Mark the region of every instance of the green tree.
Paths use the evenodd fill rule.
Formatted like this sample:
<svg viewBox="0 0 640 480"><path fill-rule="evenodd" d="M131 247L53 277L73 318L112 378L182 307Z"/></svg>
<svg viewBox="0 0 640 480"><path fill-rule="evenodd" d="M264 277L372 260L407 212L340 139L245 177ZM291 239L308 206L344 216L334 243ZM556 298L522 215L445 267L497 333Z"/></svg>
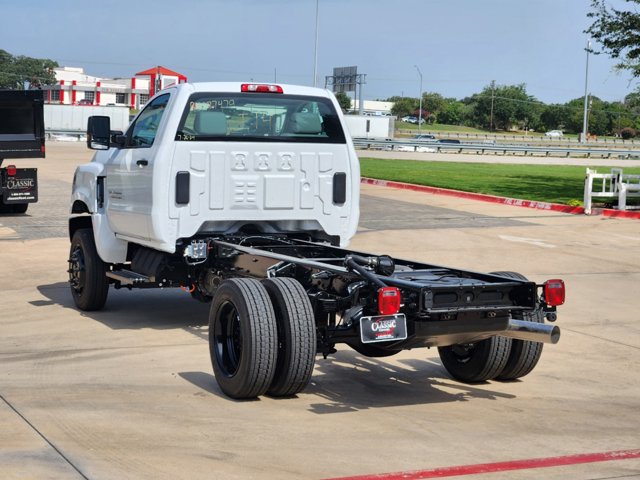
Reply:
<svg viewBox="0 0 640 480"><path fill-rule="evenodd" d="M394 102L391 113L399 118L404 116L411 115L419 108L419 100L415 98L407 97L402 97L395 96L386 100L390 102Z"/></svg>
<svg viewBox="0 0 640 480"><path fill-rule="evenodd" d="M433 92L427 92L422 94L422 106L423 110L427 111L431 115L436 115L444 108L445 104L445 99L441 94Z"/></svg>
<svg viewBox="0 0 640 480"><path fill-rule="evenodd" d="M610 121L606 111L606 104L597 97L593 96L589 98L587 114L588 118L588 133L596 135L605 135L609 133ZM579 97L567 103L566 107L569 113L567 117L566 128L568 132L578 133L582 132L584 113L584 97Z"/></svg>
<svg viewBox="0 0 640 480"><path fill-rule="evenodd" d="M627 10L617 9L609 5L607 0L591 0L591 11L586 15L593 20L592 25L585 31L602 47L602 51L620 62L615 66L620 69L628 70L636 77L640 76L640 14L637 10L640 0L626 0L627 3L637 5L634 9Z"/></svg>
<svg viewBox="0 0 640 480"><path fill-rule="evenodd" d="M515 85L491 85L484 87L482 92L462 101L471 106L473 123L481 128L490 129L508 130L515 126L522 128L527 128L538 123L541 109L541 104L533 97L527 94L525 84Z"/></svg>
<svg viewBox="0 0 640 480"><path fill-rule="evenodd" d="M441 124L456 125L461 125L465 119L467 112L467 107L462 102L457 100L454 98L448 98L444 100L444 104L437 115L436 121Z"/></svg>
<svg viewBox="0 0 640 480"><path fill-rule="evenodd" d="M345 112L351 109L351 98L344 92L339 92L335 95L341 109Z"/></svg>
<svg viewBox="0 0 640 480"><path fill-rule="evenodd" d="M564 105L556 104L544 106L540 115L540 130L553 130L557 129L564 130L566 126L569 111Z"/></svg>
<svg viewBox="0 0 640 480"><path fill-rule="evenodd" d="M44 85L50 85L56 83L55 75L53 69L58 67L58 63L49 59L40 59L23 56L14 56L4 50L0 50L0 88L22 89L25 81L30 82L32 88L36 88Z"/></svg>
<svg viewBox="0 0 640 480"><path fill-rule="evenodd" d="M620 135L621 129L628 128L635 128L635 124L634 117L631 112L627 108L623 102L610 102L607 107L607 115L609 119L609 123L608 132Z"/></svg>

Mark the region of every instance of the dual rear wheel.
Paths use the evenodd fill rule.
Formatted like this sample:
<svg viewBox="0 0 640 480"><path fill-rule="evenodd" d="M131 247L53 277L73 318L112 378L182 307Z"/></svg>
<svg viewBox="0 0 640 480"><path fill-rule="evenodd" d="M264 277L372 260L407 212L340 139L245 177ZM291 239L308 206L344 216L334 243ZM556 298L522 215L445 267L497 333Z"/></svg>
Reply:
<svg viewBox="0 0 640 480"><path fill-rule="evenodd" d="M484 340L473 343L439 347L439 354L442 362L447 371L455 378L461 381L470 383L481 382L494 379L506 381L515 379L525 376L533 370L541 357L543 344L539 342L526 341L495 336ZM515 313L512 318L540 323L544 323L544 314L540 309L529 312ZM523 275L513 272L494 272L495 275L521 280L528 280Z"/></svg>
<svg viewBox="0 0 640 480"><path fill-rule="evenodd" d="M316 337L313 311L307 295L300 283L291 278L273 278L260 281L253 279L229 279L222 283L214 296L209 317L209 349L215 377L222 391L230 397L240 399L252 398L265 394L278 397L295 395L306 387L312 375L316 350Z"/></svg>

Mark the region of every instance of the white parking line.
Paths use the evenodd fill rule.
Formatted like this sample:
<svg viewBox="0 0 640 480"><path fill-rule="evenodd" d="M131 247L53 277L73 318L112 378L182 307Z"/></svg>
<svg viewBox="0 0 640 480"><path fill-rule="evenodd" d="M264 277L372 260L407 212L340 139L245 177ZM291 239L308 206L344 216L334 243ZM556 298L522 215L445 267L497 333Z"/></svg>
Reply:
<svg viewBox="0 0 640 480"><path fill-rule="evenodd" d="M524 243L545 248L556 248L556 245L550 244L538 239L505 235L499 235L499 238L506 241Z"/></svg>

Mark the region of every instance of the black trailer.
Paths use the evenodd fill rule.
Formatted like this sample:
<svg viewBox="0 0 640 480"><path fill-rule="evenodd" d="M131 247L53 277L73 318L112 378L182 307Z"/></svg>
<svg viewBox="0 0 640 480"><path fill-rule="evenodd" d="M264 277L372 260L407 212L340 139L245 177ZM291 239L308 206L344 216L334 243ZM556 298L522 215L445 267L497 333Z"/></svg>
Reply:
<svg viewBox="0 0 640 480"><path fill-rule="evenodd" d="M2 165L5 159L45 158L44 97L42 90L0 90L0 213L25 213L30 203L38 202L37 177L37 168L18 168L14 165Z"/></svg>

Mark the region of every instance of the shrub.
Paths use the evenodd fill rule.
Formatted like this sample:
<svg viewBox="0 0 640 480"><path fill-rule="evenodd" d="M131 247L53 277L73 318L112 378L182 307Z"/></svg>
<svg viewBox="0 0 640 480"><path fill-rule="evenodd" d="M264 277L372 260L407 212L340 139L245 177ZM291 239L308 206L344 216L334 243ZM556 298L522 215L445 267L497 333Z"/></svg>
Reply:
<svg viewBox="0 0 640 480"><path fill-rule="evenodd" d="M620 136L624 139L630 139L636 137L637 133L635 129L628 127L624 128L620 131Z"/></svg>

